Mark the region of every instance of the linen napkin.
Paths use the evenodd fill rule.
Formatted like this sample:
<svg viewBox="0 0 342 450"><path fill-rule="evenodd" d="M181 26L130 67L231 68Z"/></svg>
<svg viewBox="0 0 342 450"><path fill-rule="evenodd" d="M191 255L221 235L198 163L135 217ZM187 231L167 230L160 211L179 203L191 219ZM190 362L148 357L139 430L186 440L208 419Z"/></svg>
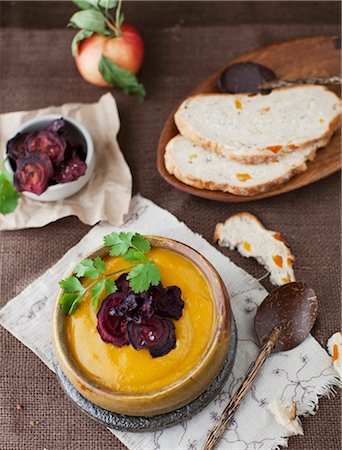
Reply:
<svg viewBox="0 0 342 450"><path fill-rule="evenodd" d="M258 281L237 266L200 236L192 231L183 223L179 222L175 216L140 196L135 196L132 200L129 213L121 227L114 227L104 222L96 226L74 247L48 271L7 304L0 312L0 323L16 337L40 357L52 371L50 334L48 325L58 289L58 282L80 258L84 254L102 243L102 236L115 230L131 230L146 234L156 234L176 239L190 245L203 254L217 269L226 285L230 296L232 309L237 324L238 340L236 359L232 373L219 395L201 412L188 421L160 431L135 433L111 431L128 447L133 450L167 450L171 449L192 450L200 449L208 432L227 403L232 394L239 384L251 362L255 359L259 349L253 333L253 320L256 309L267 293ZM290 351L270 356L263 367L262 371L247 397L236 413L234 420L228 428L219 444L218 448L229 450L261 449L265 450L274 449L286 444L291 432L277 422L267 407L271 402L279 400L288 400L296 402L299 414L314 414L320 396L333 392L334 386L339 386L337 375L332 366L331 358L313 337L309 336L301 345Z"/></svg>
<svg viewBox="0 0 342 450"><path fill-rule="evenodd" d="M86 186L73 196L56 202L41 202L30 199L22 195L16 210L8 215L0 215L0 230L8 230L37 227L41 227L66 216L75 215L83 222L89 225L93 225L101 220L105 220L112 224L120 224L128 210L131 197L132 180L130 170L120 150L116 137L120 127L120 122L115 100L111 94L107 93L101 97L97 103L90 104L72 103L57 107L53 106L37 110L13 112L0 115L0 157L4 158L1 153L6 147L6 142L15 135L18 128L21 124L32 118L50 114L56 114L66 117L68 116L78 121L86 127L94 141L95 161L95 167L93 175Z"/></svg>

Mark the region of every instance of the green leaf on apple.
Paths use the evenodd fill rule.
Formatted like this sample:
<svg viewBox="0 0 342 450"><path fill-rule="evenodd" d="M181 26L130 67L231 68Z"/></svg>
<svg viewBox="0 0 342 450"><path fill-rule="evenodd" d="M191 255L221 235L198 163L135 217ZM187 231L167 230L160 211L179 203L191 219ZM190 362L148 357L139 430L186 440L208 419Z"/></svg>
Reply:
<svg viewBox="0 0 342 450"><path fill-rule="evenodd" d="M93 33L93 31L84 30L80 30L74 37L72 41L71 47L72 55L75 57L77 55L78 51L78 43L84 39L91 36Z"/></svg>
<svg viewBox="0 0 342 450"><path fill-rule="evenodd" d="M98 2L97 2L99 6L106 9L110 9L115 7L118 1L119 0L98 0Z"/></svg>
<svg viewBox="0 0 342 450"><path fill-rule="evenodd" d="M96 0L73 0L73 4L74 2L79 8L83 10L90 9L97 9L98 5L98 1Z"/></svg>
<svg viewBox="0 0 342 450"><path fill-rule="evenodd" d="M127 70L121 68L114 63L106 57L102 55L98 68L104 79L107 82L117 86L122 89L126 93L136 95L143 100L146 94L145 90L143 85L139 83L137 79L134 74Z"/></svg>
<svg viewBox="0 0 342 450"><path fill-rule="evenodd" d="M70 21L70 25L75 28L80 28L85 30L99 33L105 35L110 35L111 33L106 27L106 19L102 12L96 10L90 9L78 11L71 17Z"/></svg>

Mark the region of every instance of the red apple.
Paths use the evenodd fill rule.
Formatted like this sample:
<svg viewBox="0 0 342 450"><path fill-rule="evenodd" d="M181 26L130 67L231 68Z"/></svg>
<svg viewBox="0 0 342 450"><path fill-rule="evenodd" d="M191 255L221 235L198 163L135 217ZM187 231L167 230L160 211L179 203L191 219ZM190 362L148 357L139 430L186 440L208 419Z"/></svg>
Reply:
<svg viewBox="0 0 342 450"><path fill-rule="evenodd" d="M78 46L78 51L75 60L77 68L82 77L87 81L93 84L100 86L110 86L110 84L105 81L102 76L98 69L98 67L101 57L103 49L104 44L107 38L105 36L98 34L93 34L93 35L81 41Z"/></svg>
<svg viewBox="0 0 342 450"><path fill-rule="evenodd" d="M109 38L96 33L80 42L78 46L78 51L75 60L78 70L82 77L87 81L98 86L112 86L104 80L98 69L98 67L102 54L118 66L135 74L138 72L142 63L144 52L144 46L142 38L139 32L132 26L128 24L121 25L121 32L120 36Z"/></svg>

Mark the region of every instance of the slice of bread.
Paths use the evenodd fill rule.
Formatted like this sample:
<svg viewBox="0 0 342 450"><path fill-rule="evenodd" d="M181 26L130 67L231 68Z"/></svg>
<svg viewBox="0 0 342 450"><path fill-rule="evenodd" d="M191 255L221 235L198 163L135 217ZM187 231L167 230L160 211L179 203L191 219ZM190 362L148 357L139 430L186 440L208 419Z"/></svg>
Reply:
<svg viewBox="0 0 342 450"><path fill-rule="evenodd" d="M254 164L277 160L281 154L294 151L318 140L329 139L340 123L341 101L333 92L322 86L303 85L272 90L269 95L226 94L203 94L190 97L183 102L175 114L175 122L181 134L199 146L240 162Z"/></svg>
<svg viewBox="0 0 342 450"><path fill-rule="evenodd" d="M314 158L317 148L325 145L325 141L318 141L314 144L308 145L302 149L285 155L275 162L259 164L244 164L228 159L224 156L213 153L203 149L178 134L166 146L164 157L166 170L184 183L201 189L220 190L238 195L249 196L268 191L286 182L293 176L307 169L306 160Z"/></svg>
<svg viewBox="0 0 342 450"><path fill-rule="evenodd" d="M230 217L223 223L218 223L215 228L214 239L221 246L236 249L245 257L253 257L270 272L270 279L271 283L279 286L296 280L292 266L295 258L285 243L280 233L267 230L262 224L254 215L247 213L239 213Z"/></svg>

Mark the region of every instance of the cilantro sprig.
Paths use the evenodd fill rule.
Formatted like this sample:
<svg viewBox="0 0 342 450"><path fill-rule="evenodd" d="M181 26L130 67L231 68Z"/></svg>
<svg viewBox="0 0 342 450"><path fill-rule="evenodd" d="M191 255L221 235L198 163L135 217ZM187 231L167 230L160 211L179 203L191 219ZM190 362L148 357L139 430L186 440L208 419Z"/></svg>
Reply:
<svg viewBox="0 0 342 450"><path fill-rule="evenodd" d="M160 280L160 270L153 260L147 256L151 249L150 241L139 233L125 232L114 232L103 237L104 245L110 247L109 255L114 257L121 256L132 265L116 271L106 274L107 267L105 262L102 258L98 257L94 259L87 258L81 261L75 268L71 276L60 281L59 284L64 292L60 299L60 305L63 311L67 314L73 314L82 300L85 293L90 290L94 311L98 309L98 302L100 297L104 291L109 294L117 291L117 287L114 280L111 277L131 269L127 277L130 282L130 286L135 293L139 293L146 290L151 286L155 286L159 284ZM83 276L95 280L85 288L80 280Z"/></svg>

